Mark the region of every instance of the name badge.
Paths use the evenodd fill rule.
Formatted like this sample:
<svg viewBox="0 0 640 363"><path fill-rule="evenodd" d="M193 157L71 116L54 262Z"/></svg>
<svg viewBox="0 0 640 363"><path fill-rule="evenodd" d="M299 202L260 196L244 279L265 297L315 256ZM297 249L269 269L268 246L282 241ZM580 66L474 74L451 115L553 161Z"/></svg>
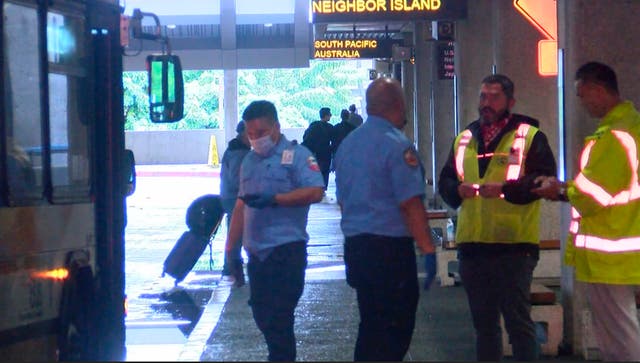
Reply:
<svg viewBox="0 0 640 363"><path fill-rule="evenodd" d="M286 165L290 165L293 163L294 151L290 149L287 149L283 151L282 155L281 164Z"/></svg>

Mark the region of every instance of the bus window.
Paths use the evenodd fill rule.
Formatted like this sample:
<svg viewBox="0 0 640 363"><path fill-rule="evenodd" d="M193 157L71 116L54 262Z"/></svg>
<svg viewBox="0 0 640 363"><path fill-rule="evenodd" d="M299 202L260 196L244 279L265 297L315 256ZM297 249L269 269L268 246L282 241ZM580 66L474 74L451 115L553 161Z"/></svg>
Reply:
<svg viewBox="0 0 640 363"><path fill-rule="evenodd" d="M3 35L4 47L3 51L6 61L4 65L5 110L4 125L8 140L5 144L7 172L7 178L9 189L9 201L16 205L26 205L42 198L43 190L43 164L40 156L42 148L42 133L40 91L41 80L39 70L38 47L39 39L37 28L32 25L37 23L37 12L35 8L4 2L3 7L4 14Z"/></svg>
<svg viewBox="0 0 640 363"><path fill-rule="evenodd" d="M51 174L53 190L52 198L54 202L62 202L69 199L88 199L90 192L90 165L89 124L91 107L86 107L93 102L88 85L88 71L81 65L81 61L86 55L83 19L56 12L49 12L47 18L47 31L48 37L47 48L49 64L49 117L51 161Z"/></svg>

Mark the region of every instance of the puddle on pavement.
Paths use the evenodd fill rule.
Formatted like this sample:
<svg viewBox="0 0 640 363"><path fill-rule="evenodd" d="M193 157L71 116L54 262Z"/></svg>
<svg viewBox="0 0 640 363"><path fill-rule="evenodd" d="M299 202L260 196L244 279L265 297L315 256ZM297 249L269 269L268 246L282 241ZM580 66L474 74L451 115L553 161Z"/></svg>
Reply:
<svg viewBox="0 0 640 363"><path fill-rule="evenodd" d="M139 295L138 299L154 299L148 304L148 308L153 315L153 319L147 319L146 325L153 325L153 321L160 322L165 322L173 320L176 326L186 338L192 332L201 316L204 309L211 297L212 289L209 287L194 288L189 286L184 288L180 287L165 292L152 294L143 294ZM137 322L133 321L130 325L135 326Z"/></svg>

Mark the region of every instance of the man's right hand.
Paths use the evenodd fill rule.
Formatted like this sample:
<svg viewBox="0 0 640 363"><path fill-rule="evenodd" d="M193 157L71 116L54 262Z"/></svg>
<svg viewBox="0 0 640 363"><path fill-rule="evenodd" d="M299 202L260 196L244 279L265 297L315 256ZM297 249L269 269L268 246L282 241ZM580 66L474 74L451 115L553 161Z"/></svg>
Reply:
<svg viewBox="0 0 640 363"><path fill-rule="evenodd" d="M478 195L479 191L479 185L477 184L465 183L461 183L458 187L458 193L462 199L472 198Z"/></svg>
<svg viewBox="0 0 640 363"><path fill-rule="evenodd" d="M421 255L431 254L435 253L435 247L430 238L428 238L427 241L416 241Z"/></svg>

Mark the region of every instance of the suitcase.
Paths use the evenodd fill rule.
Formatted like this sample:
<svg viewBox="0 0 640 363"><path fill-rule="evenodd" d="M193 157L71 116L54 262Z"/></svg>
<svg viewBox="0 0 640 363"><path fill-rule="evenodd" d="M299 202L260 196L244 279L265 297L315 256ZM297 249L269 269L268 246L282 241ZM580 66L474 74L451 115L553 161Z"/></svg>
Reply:
<svg viewBox="0 0 640 363"><path fill-rule="evenodd" d="M195 233L191 231L185 231L170 252L164 262L163 276L167 274L175 278L175 283L176 285L183 280L193 267L204 251L209 242L209 238Z"/></svg>
<svg viewBox="0 0 640 363"><path fill-rule="evenodd" d="M190 231L200 235L208 237L214 235L224 215L224 211L222 207L220 195L207 194L197 198L188 207L185 221Z"/></svg>
<svg viewBox="0 0 640 363"><path fill-rule="evenodd" d="M175 285L182 281L191 270L204 251L210 240L216 233L224 215L219 195L204 195L194 200L187 209L186 221L189 231L185 231L176 243L165 260L162 276L166 274L172 276L175 280ZM213 263L212 258L210 255L210 267Z"/></svg>

